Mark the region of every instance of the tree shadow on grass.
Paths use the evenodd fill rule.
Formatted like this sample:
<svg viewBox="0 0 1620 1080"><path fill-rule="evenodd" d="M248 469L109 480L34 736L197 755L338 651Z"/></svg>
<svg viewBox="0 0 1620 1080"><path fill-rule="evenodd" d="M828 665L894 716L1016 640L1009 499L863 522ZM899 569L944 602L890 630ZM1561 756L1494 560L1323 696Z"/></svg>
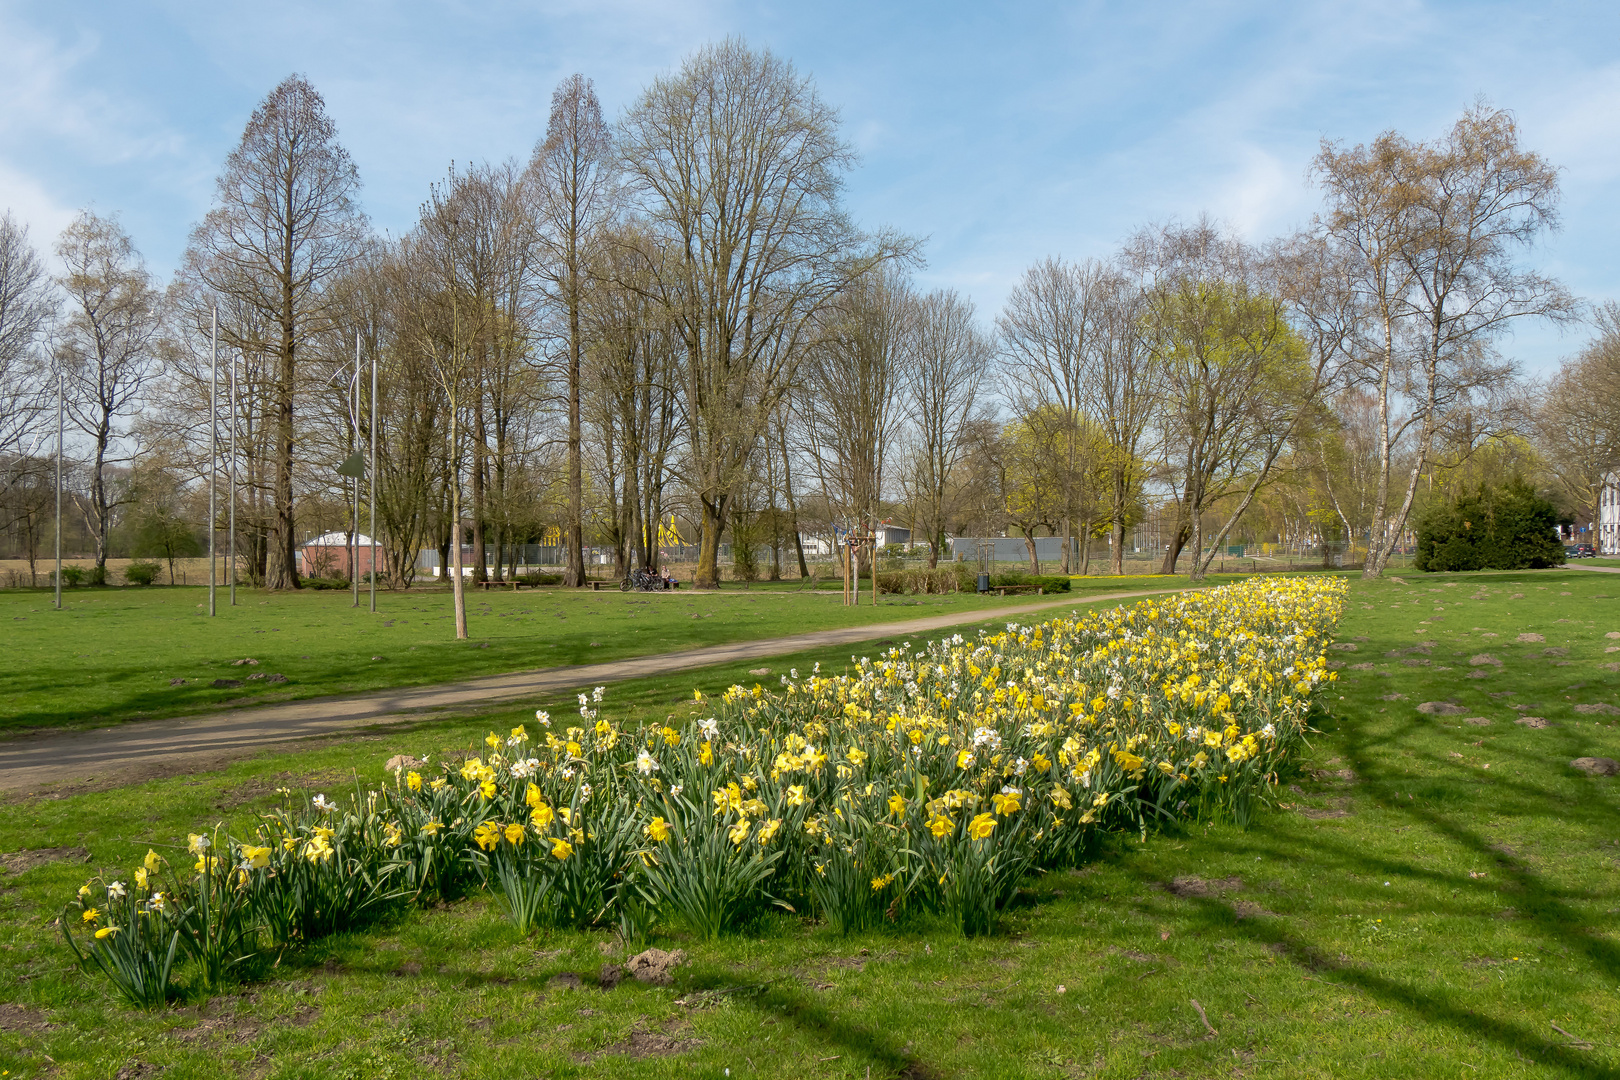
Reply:
<svg viewBox="0 0 1620 1080"><path fill-rule="evenodd" d="M1420 829L1493 867L1520 898L1525 915L1519 925L1584 963L1608 983L1620 978L1620 945L1589 933L1576 905L1603 897L1547 879L1528 859L1505 849L1476 827L1476 821L1553 816L1573 830L1610 828L1617 815L1604 788L1585 799L1567 799L1548 786L1523 777L1533 769L1546 770L1546 755L1503 745L1490 748L1492 761L1520 763L1519 778L1491 775L1487 786L1462 783L1463 792L1450 791L1445 808L1403 797L1417 787L1439 782L1417 773L1398 775L1383 763L1389 753L1410 748L1417 753L1406 762L1424 762L1438 771L1456 763L1406 739L1434 732L1428 721L1410 721L1390 733L1368 734L1355 722L1339 725L1336 747L1357 778L1356 801L1408 822L1395 830ZM1365 993L1382 1004L1428 1022L1447 1025L1466 1037L1583 1077L1620 1078L1620 1068L1596 1060L1594 1053L1535 1029L1530 1021L1486 1014L1460 1000L1458 994L1427 989L1333 955L1279 918L1235 918L1233 908L1216 896L1182 896L1200 909L1209 931L1244 938L1284 958L1312 977ZM1487 884L1425 866L1409 848L1369 846L1364 835L1334 836L1327 830L1312 830L1308 837L1285 829L1245 833L1242 851L1319 869L1321 879L1339 882L1342 896L1346 877L1379 880L1398 876L1464 897L1460 903L1435 902L1429 909L1439 915L1482 917L1480 901L1467 899L1503 888L1500 882ZM1115 857L1110 862L1145 885L1159 886L1142 864ZM1374 887L1364 898L1372 904L1387 901Z"/></svg>

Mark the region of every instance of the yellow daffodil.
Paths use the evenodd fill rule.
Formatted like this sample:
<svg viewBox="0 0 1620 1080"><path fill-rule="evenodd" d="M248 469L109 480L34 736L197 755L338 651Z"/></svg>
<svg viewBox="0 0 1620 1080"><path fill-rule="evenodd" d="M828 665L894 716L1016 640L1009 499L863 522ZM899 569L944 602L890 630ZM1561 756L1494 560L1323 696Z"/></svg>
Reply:
<svg viewBox="0 0 1620 1080"><path fill-rule="evenodd" d="M564 861L572 855L574 850L571 844L561 838L552 839L551 855L560 861Z"/></svg>
<svg viewBox="0 0 1620 1080"><path fill-rule="evenodd" d="M644 829L644 834L655 842L660 843L667 841L671 830L668 822L662 816L656 816Z"/></svg>
<svg viewBox="0 0 1620 1080"><path fill-rule="evenodd" d="M995 813L1005 817L1020 810L1020 793L1016 792L992 794L991 800Z"/></svg>
<svg viewBox="0 0 1620 1080"><path fill-rule="evenodd" d="M500 840L502 830L498 822L491 820L483 822L474 829L473 838L478 847L485 851L492 851L497 847Z"/></svg>
<svg viewBox="0 0 1620 1080"><path fill-rule="evenodd" d="M980 813L972 819L968 827L968 833L973 839L980 840L987 839L996 828L996 819L991 813Z"/></svg>
<svg viewBox="0 0 1620 1080"><path fill-rule="evenodd" d="M507 842L514 846L520 846L524 839L526 830L523 825L516 823L511 823L506 826L504 830L504 836Z"/></svg>
<svg viewBox="0 0 1620 1080"><path fill-rule="evenodd" d="M422 790L423 784L421 775L415 771L407 772L406 780L407 786L411 792L419 793Z"/></svg>
<svg viewBox="0 0 1620 1080"><path fill-rule="evenodd" d="M95 939L102 940L119 932L120 928L114 925L109 925L96 930L94 934Z"/></svg>

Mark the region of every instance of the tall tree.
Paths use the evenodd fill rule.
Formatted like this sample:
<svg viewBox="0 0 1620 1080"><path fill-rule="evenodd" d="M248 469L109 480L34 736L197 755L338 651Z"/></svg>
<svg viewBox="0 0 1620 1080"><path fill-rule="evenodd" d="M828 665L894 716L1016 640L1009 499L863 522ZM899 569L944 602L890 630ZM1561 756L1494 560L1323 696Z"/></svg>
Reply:
<svg viewBox="0 0 1620 1080"><path fill-rule="evenodd" d="M852 527L875 527L884 493L885 467L902 417L901 393L912 328L913 296L905 280L880 268L861 280L825 308L801 374L806 388L800 411L814 469L831 508Z"/></svg>
<svg viewBox="0 0 1620 1080"><path fill-rule="evenodd" d="M1318 224L1323 237L1354 256L1355 282L1367 312L1363 332L1364 378L1380 401L1380 467L1366 577L1379 577L1402 534L1448 410L1478 389L1502 382L1512 368L1494 356L1493 343L1519 318L1568 319L1575 301L1557 281L1518 264L1518 256L1543 233L1558 227L1558 171L1536 153L1521 149L1513 116L1479 103L1465 112L1446 136L1431 143L1414 142L1393 131L1382 134L1370 145L1347 149L1324 143L1314 168L1329 203ZM1412 452L1404 479L1394 474L1397 445L1412 430Z"/></svg>
<svg viewBox="0 0 1620 1080"><path fill-rule="evenodd" d="M568 426L567 438L568 502L564 536L569 555L563 585L577 587L584 586L581 367L585 349L582 320L589 268L603 229L614 213L616 182L611 136L590 80L576 73L563 81L555 90L545 139L536 150L529 168L541 223L540 237L548 255L545 273L551 283L554 301L565 317L565 374Z"/></svg>
<svg viewBox="0 0 1620 1080"><path fill-rule="evenodd" d="M56 300L52 294L50 277L28 237L26 226L19 225L9 211L0 215L0 455L14 452L30 432L39 415L46 376L41 347L56 312Z"/></svg>
<svg viewBox="0 0 1620 1080"><path fill-rule="evenodd" d="M1307 343L1289 324L1287 303L1277 295L1254 251L1204 221L1191 226L1170 226L1141 232L1130 243L1129 258L1142 274L1146 293L1141 321L1143 345L1161 367L1164 389L1160 439L1166 449L1167 474L1175 477L1180 518L1166 555L1164 572L1173 572L1177 555L1188 539L1193 547L1192 580L1201 580L1217 549L1269 478L1274 464L1332 379L1334 357L1312 357ZM1212 538L1205 531L1204 514L1234 495L1235 505Z"/></svg>
<svg viewBox="0 0 1620 1080"><path fill-rule="evenodd" d="M914 509L914 529L927 537L931 569L946 553L946 529L950 517L954 475L970 447L974 422L985 409L983 386L994 357L994 344L976 323L972 302L948 289L921 295L913 308L906 363L906 408L914 446L908 477Z"/></svg>
<svg viewBox="0 0 1620 1080"><path fill-rule="evenodd" d="M1620 465L1620 303L1608 300L1594 312L1597 332L1576 356L1565 361L1543 389L1536 412L1535 434L1543 460L1565 500L1597 520L1598 503L1606 475Z"/></svg>
<svg viewBox="0 0 1620 1080"><path fill-rule="evenodd" d="M84 211L64 230L55 247L65 271L57 280L70 302L56 341L57 358L69 382L68 407L76 426L89 437L92 451L87 519L95 543L97 571L104 577L113 512L126 498L109 490L108 465L131 461L130 426L144 388L157 369L152 344L161 324L160 297L132 241L116 221Z"/></svg>
<svg viewBox="0 0 1620 1080"><path fill-rule="evenodd" d="M268 588L294 588L298 585L294 494L295 402L300 360L307 341L330 325L341 309L333 303L328 285L352 263L368 228L354 200L360 179L317 90L301 76L289 76L258 106L217 182L214 207L192 233L186 256L186 275L193 279L191 321L200 323L211 293L227 295L257 313L274 331L268 346L273 362L267 391L273 446L272 518L265 581ZM224 337L227 346L253 345Z"/></svg>
<svg viewBox="0 0 1620 1080"><path fill-rule="evenodd" d="M619 141L621 161L651 226L675 255L649 264L650 289L663 305L679 341L689 484L701 507L702 528L696 586L717 586L719 544L734 494L745 481L751 457L793 381L809 321L828 301L882 259L896 255L902 244L862 242L839 205L843 175L855 158L837 132L837 115L787 61L733 39L698 50L677 73L656 79L624 117Z"/></svg>

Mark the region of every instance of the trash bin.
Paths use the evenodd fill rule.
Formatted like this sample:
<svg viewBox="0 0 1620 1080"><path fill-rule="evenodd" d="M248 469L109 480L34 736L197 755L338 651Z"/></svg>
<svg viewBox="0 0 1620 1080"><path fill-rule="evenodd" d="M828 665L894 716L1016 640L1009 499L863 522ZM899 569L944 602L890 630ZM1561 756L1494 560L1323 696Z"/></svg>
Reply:
<svg viewBox="0 0 1620 1080"><path fill-rule="evenodd" d="M990 576L986 573L980 573L977 577L977 591L980 593L987 593L990 589Z"/></svg>

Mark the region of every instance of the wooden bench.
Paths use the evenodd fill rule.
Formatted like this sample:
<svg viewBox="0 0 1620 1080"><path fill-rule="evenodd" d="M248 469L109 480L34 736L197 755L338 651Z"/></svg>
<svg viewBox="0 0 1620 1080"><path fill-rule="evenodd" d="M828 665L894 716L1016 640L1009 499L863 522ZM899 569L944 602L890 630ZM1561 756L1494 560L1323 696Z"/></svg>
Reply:
<svg viewBox="0 0 1620 1080"><path fill-rule="evenodd" d="M514 580L498 581L488 580L480 582L472 583L486 590L493 588L512 588L514 591L525 586L534 587L529 582L513 579Z"/></svg>

